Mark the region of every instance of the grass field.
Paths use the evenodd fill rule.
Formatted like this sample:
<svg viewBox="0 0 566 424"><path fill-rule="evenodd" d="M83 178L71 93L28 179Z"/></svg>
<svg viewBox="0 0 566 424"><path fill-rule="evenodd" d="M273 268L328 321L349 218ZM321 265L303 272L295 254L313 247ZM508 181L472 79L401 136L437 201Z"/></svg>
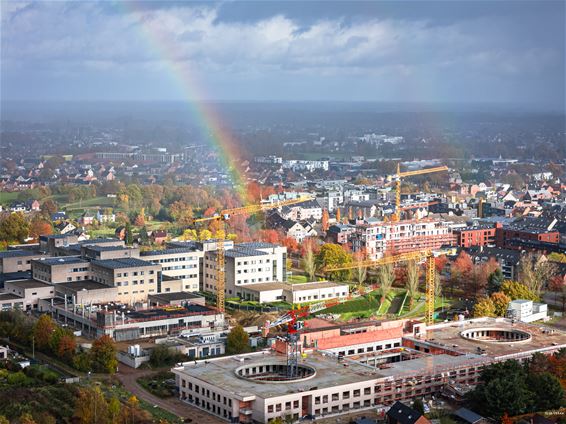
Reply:
<svg viewBox="0 0 566 424"><path fill-rule="evenodd" d="M292 284L300 283L304 283L308 282L308 280L307 276L301 275L293 275L288 277L288 282Z"/></svg>
<svg viewBox="0 0 566 424"><path fill-rule="evenodd" d="M5 205L7 205L13 202L18 199L19 192L0 192L0 204Z"/></svg>
<svg viewBox="0 0 566 424"><path fill-rule="evenodd" d="M115 198L109 198L104 196L100 196L94 198L76 202L68 203L61 204L61 208L68 211L76 209L80 209L91 208L95 209L97 208L114 207L115 202Z"/></svg>

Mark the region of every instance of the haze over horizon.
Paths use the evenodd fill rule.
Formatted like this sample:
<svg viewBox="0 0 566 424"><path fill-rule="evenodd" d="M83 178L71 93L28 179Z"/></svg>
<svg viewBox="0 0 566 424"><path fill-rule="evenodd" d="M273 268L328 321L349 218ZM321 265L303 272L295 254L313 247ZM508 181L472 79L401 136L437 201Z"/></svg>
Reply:
<svg viewBox="0 0 566 424"><path fill-rule="evenodd" d="M482 2L460 1L368 2L293 3L269 2L31 2L2 1L1 100L54 101L179 101L185 102L222 101L240 102L294 101L392 102L396 103L524 105L532 109L564 111L565 40L564 1Z"/></svg>

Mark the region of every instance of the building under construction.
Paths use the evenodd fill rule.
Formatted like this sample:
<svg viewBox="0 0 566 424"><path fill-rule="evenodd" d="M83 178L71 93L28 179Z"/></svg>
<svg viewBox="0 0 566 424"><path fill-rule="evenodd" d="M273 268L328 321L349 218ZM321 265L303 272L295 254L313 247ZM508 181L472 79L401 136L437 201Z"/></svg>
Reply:
<svg viewBox="0 0 566 424"><path fill-rule="evenodd" d="M452 245L455 239L447 222L429 219L417 220L405 220L394 222L385 222L371 217L358 222L354 233L350 235L353 250L366 252L368 259L374 260L382 257L386 254L394 254L425 250L438 250L444 245Z"/></svg>
<svg viewBox="0 0 566 424"><path fill-rule="evenodd" d="M278 417L298 418L311 414L317 418L337 416L355 411L383 409L397 401L445 393L452 398L456 399L476 384L482 367L489 364L510 359L525 360L537 352L551 353L566 346L566 333L540 326L517 323L504 319L483 318L474 320L438 324L425 328L424 323L405 321L340 326L319 320L299 334L301 354L295 375L290 376L287 370L286 355L273 349L263 352L187 363L173 369L181 400L204 410L229 422L250 423L268 423Z"/></svg>

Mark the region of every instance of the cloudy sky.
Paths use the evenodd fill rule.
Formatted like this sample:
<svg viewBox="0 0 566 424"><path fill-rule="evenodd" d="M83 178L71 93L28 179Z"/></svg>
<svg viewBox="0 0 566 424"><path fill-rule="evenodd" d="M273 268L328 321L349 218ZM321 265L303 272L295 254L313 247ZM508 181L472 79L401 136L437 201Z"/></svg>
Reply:
<svg viewBox="0 0 566 424"><path fill-rule="evenodd" d="M20 2L1 0L1 85L3 99L50 100L328 100L427 102L506 102L564 108L565 41L565 6L563 1L541 0L444 1L304 2L123 2L56 1Z"/></svg>

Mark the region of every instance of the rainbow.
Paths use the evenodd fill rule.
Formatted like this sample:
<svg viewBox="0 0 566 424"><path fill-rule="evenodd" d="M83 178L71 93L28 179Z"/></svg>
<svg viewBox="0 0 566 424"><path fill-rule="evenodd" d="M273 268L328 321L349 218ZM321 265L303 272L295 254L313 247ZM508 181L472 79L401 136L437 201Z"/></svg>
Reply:
<svg viewBox="0 0 566 424"><path fill-rule="evenodd" d="M137 7L137 2L125 0L114 3L117 7L121 7L124 13L134 14L141 29L140 33L148 44L167 65L169 74L173 81L183 92L191 113L200 127L203 133L208 136L219 153L221 163L228 173L232 181L239 199L244 205L249 203L250 199L240 153L241 149L233 136L222 124L223 120L210 102L205 102L206 97L203 84L197 80L194 70L187 64L176 59L175 45L158 32L152 29L143 15L144 11Z"/></svg>

